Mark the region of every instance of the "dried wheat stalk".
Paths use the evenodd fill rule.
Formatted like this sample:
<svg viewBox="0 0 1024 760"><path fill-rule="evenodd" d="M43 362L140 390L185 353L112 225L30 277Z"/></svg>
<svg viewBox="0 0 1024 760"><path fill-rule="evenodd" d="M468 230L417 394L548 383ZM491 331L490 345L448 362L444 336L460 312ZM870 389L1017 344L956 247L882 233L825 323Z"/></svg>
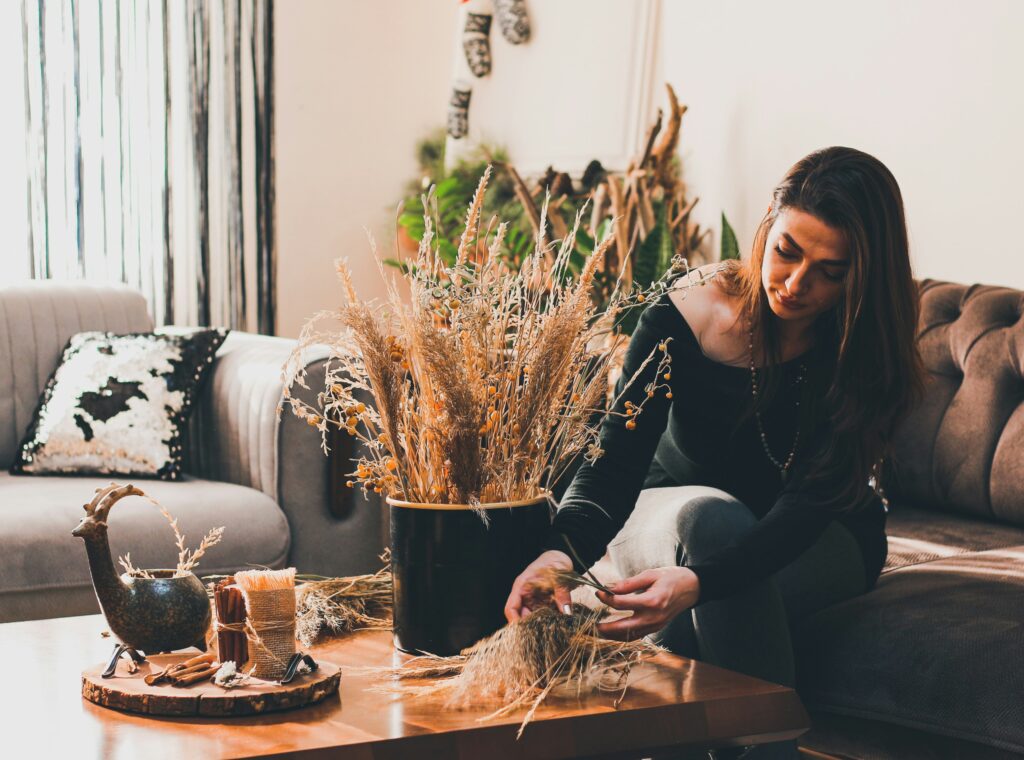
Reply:
<svg viewBox="0 0 1024 760"><path fill-rule="evenodd" d="M192 571L206 552L221 541L225 530L224 526L211 529L203 538L197 550L190 550L186 547L184 534L179 529L177 520L161 505L152 497L139 491L141 496L158 508L170 525L175 535L175 543L178 550L178 559L175 571L175 577L186 575ZM154 578L152 574L145 570L137 568L131 563L130 552L119 558L119 562L128 574L133 577L144 578Z"/></svg>

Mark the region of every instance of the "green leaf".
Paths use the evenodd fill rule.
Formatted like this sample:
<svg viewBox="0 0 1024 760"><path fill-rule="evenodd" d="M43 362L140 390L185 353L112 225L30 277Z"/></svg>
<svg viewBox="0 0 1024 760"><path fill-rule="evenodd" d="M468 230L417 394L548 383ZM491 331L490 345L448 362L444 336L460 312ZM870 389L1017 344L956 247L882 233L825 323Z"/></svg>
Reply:
<svg viewBox="0 0 1024 760"><path fill-rule="evenodd" d="M633 280L640 288L645 289L654 281L660 277L664 270L661 266L664 245L663 240L668 231L664 206L658 210L655 227L647 233L646 238L638 243L634 256L633 273ZM668 242L669 248L671 248L671 241Z"/></svg>
<svg viewBox="0 0 1024 760"><path fill-rule="evenodd" d="M659 249L656 279L664 274L670 267L675 253L674 246L674 242L669 224L667 208L665 204L661 204L657 212L657 227L659 230Z"/></svg>
<svg viewBox="0 0 1024 760"><path fill-rule="evenodd" d="M448 267L453 266L457 259L458 249L456 245L449 241L443 238L439 240L439 251L442 259Z"/></svg>
<svg viewBox="0 0 1024 760"><path fill-rule="evenodd" d="M593 238L587 234L584 230L580 229L577 233L576 247L573 250L586 254L592 253L595 247L595 242Z"/></svg>
<svg viewBox="0 0 1024 760"><path fill-rule="evenodd" d="M586 258L590 255L591 251L582 252L579 250L575 250L570 253L568 261L568 270L577 276L582 270L586 262Z"/></svg>
<svg viewBox="0 0 1024 760"><path fill-rule="evenodd" d="M721 243L720 260L740 259L739 245L734 231L723 211L721 218L722 224Z"/></svg>
<svg viewBox="0 0 1024 760"><path fill-rule="evenodd" d="M401 270L403 274L415 273L416 267L408 262L403 261L393 258L387 258L382 260L385 265Z"/></svg>
<svg viewBox="0 0 1024 760"><path fill-rule="evenodd" d="M459 177L451 176L442 181L436 186L435 193L439 199L448 195L458 188L459 184Z"/></svg>

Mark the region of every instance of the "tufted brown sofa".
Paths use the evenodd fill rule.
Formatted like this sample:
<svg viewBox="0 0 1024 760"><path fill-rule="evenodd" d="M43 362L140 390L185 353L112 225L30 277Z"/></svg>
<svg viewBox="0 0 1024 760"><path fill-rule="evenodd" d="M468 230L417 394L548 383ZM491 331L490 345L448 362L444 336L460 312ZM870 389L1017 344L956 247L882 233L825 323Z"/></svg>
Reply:
<svg viewBox="0 0 1024 760"><path fill-rule="evenodd" d="M814 723L800 746L857 758L1010 758L1024 754L1024 321L1024 293L1016 289L925 280L920 283L922 302L918 342L931 377L925 401L899 430L895 454L886 481L891 506L887 521L889 553L883 575L870 593L823 610L804 621L793 633L797 659L797 687Z"/></svg>

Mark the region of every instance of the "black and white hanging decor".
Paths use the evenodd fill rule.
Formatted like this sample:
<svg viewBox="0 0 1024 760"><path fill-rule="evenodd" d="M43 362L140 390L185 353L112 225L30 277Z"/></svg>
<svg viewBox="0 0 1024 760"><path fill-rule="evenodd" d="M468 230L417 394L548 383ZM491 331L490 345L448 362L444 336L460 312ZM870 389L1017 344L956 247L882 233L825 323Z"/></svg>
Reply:
<svg viewBox="0 0 1024 760"><path fill-rule="evenodd" d="M525 0L494 0L495 14L498 20L502 35L510 44L520 44L529 40L531 30L525 3Z"/></svg>
<svg viewBox="0 0 1024 760"><path fill-rule="evenodd" d="M489 35L493 15L467 12L462 34L462 41L463 49L470 72L477 78L483 77L489 74L491 70L491 59Z"/></svg>
<svg viewBox="0 0 1024 760"><path fill-rule="evenodd" d="M69 340L59 364L45 388L11 470L12 474L87 474L120 475L178 480L182 470L182 435L196 395L228 331L220 329L203 329L192 331L120 334L100 332L77 333Z"/></svg>
<svg viewBox="0 0 1024 760"><path fill-rule="evenodd" d="M490 34L493 18L497 18L504 39L515 46L530 40L531 28L524 0L461 0L459 19L460 53L452 86L447 115L447 135L453 140L463 140L469 133L469 108L473 85L466 79L487 77L492 71L492 60Z"/></svg>
<svg viewBox="0 0 1024 760"><path fill-rule="evenodd" d="M447 117L447 134L455 139L460 139L466 136L468 129L468 110L472 93L471 86L465 82L456 82L453 87Z"/></svg>

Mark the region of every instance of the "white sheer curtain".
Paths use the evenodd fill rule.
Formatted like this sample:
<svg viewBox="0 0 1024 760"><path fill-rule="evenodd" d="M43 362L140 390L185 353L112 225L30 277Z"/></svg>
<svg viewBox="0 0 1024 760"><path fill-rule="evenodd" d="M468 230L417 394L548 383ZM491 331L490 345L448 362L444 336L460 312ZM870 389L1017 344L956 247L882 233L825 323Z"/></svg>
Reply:
<svg viewBox="0 0 1024 760"><path fill-rule="evenodd" d="M83 278L125 282L144 292L157 323L214 324L272 333L274 317L273 281L272 50L273 0L23 0L18 20L23 78L25 160L22 191L28 218L23 269L34 278Z"/></svg>
<svg viewBox="0 0 1024 760"><path fill-rule="evenodd" d="M0 244L0 283L27 278L30 272L30 260L28 240L26 193L24 98L25 94L20 4L13 2L0 3L0 102L8 105L0 121L0 166L5 167L0 173L0 227L3 231L3 240Z"/></svg>

